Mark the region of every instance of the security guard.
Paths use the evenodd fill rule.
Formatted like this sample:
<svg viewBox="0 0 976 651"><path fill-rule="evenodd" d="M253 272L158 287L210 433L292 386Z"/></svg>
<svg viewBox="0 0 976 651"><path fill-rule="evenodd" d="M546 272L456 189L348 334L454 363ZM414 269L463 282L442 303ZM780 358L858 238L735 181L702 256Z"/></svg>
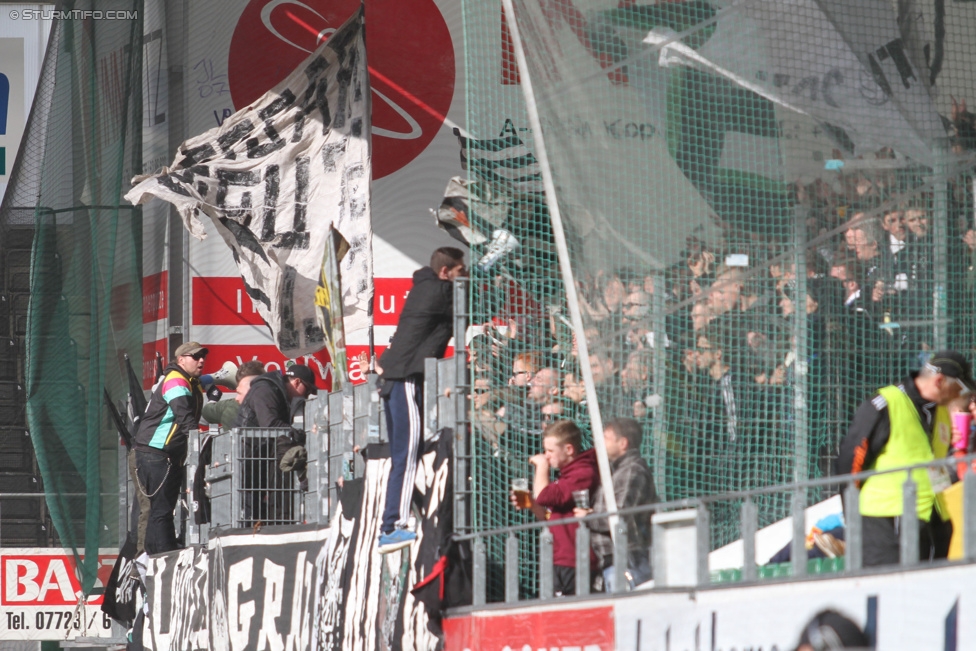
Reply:
<svg viewBox="0 0 976 651"><path fill-rule="evenodd" d="M969 362L957 351L941 351L934 354L919 372L913 373L899 384L884 387L858 407L848 433L841 444L837 464L837 474L857 473L868 470L883 470L923 463L948 456L951 440L951 425L946 407L952 400L976 388ZM862 560L864 567L899 563L900 558L900 527L903 514L903 484L907 477L907 471L873 476L863 482L860 494L863 546ZM921 561L946 557L952 526L941 513L936 495L949 486L950 479L946 469L921 469L911 471L917 486L917 516L919 520Z"/></svg>

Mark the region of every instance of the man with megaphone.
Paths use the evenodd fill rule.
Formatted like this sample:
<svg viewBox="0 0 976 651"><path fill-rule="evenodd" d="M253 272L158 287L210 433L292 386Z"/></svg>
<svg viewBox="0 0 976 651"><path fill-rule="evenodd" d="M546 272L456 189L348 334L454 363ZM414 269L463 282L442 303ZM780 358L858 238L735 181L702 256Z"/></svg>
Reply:
<svg viewBox="0 0 976 651"><path fill-rule="evenodd" d="M239 367L231 361L225 362L221 370L210 376L214 387L224 386L236 392L234 399L222 400L218 397L216 401L208 402L203 409L203 418L211 425L219 425L225 428L230 428L236 420L240 406L249 390L252 379L265 372L264 364L259 360L252 360L244 363ZM208 375L201 378L202 383L207 386Z"/></svg>
<svg viewBox="0 0 976 651"><path fill-rule="evenodd" d="M132 444L135 451L137 488L149 498L150 507L145 539L145 551L151 555L178 549L175 529L174 512L184 477L189 431L198 428L205 396L200 381L208 349L196 342L186 342L175 350L175 361L166 368L162 379L154 388L145 413L140 421Z"/></svg>

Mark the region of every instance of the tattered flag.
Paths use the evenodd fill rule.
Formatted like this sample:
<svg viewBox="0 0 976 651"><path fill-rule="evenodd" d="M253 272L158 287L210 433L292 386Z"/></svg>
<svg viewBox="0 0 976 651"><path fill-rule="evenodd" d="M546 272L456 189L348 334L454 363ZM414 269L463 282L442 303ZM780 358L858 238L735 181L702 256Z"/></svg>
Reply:
<svg viewBox="0 0 976 651"><path fill-rule="evenodd" d="M248 294L272 332L277 347L285 356L294 357L318 351L326 344L314 301L330 224L349 244L350 250L341 263L343 316L346 332L367 328L373 292L370 211L370 93L363 28L362 8L282 82L251 105L228 117L220 127L184 142L172 166L157 174L134 178L136 185L125 197L135 205L159 197L176 205L188 230L199 239L206 235L200 213L208 216L219 234L232 249Z"/></svg>

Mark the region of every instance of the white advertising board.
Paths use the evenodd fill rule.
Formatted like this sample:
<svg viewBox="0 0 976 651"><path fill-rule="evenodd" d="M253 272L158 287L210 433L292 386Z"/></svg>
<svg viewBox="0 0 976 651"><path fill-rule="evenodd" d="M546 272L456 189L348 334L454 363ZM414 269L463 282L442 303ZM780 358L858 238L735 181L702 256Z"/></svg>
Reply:
<svg viewBox="0 0 976 651"><path fill-rule="evenodd" d="M104 549L99 552L99 565L95 593L79 608L78 600L82 589L75 570L75 559L69 551L56 548L0 548L0 640L69 640L79 637L111 637L111 621L101 610L102 597L99 588L104 588L116 559L117 551Z"/></svg>
<svg viewBox="0 0 976 651"><path fill-rule="evenodd" d="M887 651L930 649L976 649L976 628L971 611L976 601L976 565L956 565L950 567L837 579L821 578L775 585L703 590L692 593L636 595L615 601L616 648L670 651L689 649L713 651L737 649L787 650L795 648L804 628L817 612L829 608L844 614L864 629L873 629L878 648Z"/></svg>

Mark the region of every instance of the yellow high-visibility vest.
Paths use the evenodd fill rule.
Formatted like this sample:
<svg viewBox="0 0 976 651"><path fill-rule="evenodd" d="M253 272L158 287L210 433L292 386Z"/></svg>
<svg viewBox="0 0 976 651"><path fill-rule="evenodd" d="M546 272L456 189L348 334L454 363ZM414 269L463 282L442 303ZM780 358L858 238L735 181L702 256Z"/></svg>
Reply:
<svg viewBox="0 0 976 651"><path fill-rule="evenodd" d="M879 390L879 394L886 400L890 421L890 433L888 442L875 461L872 470L884 470L922 463L947 456L951 439L950 419L947 409L941 406L936 407L932 438L926 433L915 407L910 398L896 386L888 386ZM890 517L901 516L903 512L903 484L909 472L905 471L873 476L865 481L860 492L860 510L862 515L874 517ZM936 500L927 469L921 468L912 471L912 476L917 485L917 513L920 520L928 522Z"/></svg>

